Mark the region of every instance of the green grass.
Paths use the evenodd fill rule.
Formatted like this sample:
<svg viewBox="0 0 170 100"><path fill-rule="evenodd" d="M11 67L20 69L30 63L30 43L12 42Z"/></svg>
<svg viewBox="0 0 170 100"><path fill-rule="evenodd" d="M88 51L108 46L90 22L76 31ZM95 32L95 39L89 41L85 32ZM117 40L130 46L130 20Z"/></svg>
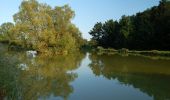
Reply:
<svg viewBox="0 0 170 100"><path fill-rule="evenodd" d="M117 54L125 56L132 55L145 57L153 59L166 59L170 60L170 51L161 51L155 50L141 51L133 50L129 50L125 48L124 48L117 50L111 48L107 49L105 49L101 47L97 47L97 49L93 51L95 51L96 53L96 50L98 55L100 55L104 54L111 55Z"/></svg>
<svg viewBox="0 0 170 100"><path fill-rule="evenodd" d="M156 50L152 50L150 51L130 51L127 53L139 54L144 55L157 56L169 56L170 58L170 51L160 51Z"/></svg>

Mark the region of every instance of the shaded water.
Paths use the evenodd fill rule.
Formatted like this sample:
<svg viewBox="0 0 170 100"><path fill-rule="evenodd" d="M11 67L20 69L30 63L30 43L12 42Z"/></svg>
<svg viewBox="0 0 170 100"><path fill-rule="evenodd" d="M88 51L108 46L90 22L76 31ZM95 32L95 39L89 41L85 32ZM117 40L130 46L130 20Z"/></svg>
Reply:
<svg viewBox="0 0 170 100"><path fill-rule="evenodd" d="M43 55L39 55L34 58L28 57L25 52L11 52L4 50L0 48L1 52L0 53L0 100L64 100L170 100L170 60L158 60L137 56L132 56L108 55L98 55L90 53L78 53L71 55L64 56L58 55L60 56L51 57Z"/></svg>

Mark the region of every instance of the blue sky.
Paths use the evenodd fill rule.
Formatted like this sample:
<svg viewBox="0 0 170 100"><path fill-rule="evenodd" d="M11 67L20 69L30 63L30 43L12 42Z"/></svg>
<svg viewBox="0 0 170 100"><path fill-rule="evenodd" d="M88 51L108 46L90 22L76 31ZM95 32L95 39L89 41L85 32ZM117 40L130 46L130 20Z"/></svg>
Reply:
<svg viewBox="0 0 170 100"><path fill-rule="evenodd" d="M72 22L78 27L83 34L83 37L87 39L91 38L90 37L90 35L88 33L93 27L96 22L103 22L110 19L118 20L120 19L122 15L132 15L138 12L141 12L153 6L158 5L160 0L37 0L42 3L46 3L52 6L52 7L57 6L61 6L65 4L69 4L73 10L74 10L76 15ZM19 6L22 1L23 0L1 0L0 7L0 24L4 23L5 22L13 22L13 18L12 17L18 10Z"/></svg>

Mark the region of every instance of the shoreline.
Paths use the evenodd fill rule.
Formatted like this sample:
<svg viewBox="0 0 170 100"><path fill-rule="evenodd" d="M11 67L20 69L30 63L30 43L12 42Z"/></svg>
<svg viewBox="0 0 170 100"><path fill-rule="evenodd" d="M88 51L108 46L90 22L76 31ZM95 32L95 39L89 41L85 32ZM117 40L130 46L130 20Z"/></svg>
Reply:
<svg viewBox="0 0 170 100"><path fill-rule="evenodd" d="M100 55L105 54L111 55L118 54L125 56L130 55L143 56L148 57L150 57L163 58L161 57L166 58L170 59L170 51L166 51L154 50L129 50L125 48L120 49L118 50L110 48L109 49L105 49L101 47L99 47L92 50L92 52L94 52Z"/></svg>

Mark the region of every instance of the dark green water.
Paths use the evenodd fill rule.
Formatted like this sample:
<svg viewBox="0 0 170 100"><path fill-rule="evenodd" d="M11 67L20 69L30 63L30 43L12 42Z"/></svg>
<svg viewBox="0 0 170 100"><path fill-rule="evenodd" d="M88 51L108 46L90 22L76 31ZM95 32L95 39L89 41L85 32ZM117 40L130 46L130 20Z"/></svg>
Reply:
<svg viewBox="0 0 170 100"><path fill-rule="evenodd" d="M170 100L170 60L159 60L153 59L137 56L103 55L99 55L88 53L77 53L72 55L51 57L43 55L39 55L34 58L28 57L25 52L8 52L1 47L0 50L0 100L64 100Z"/></svg>

